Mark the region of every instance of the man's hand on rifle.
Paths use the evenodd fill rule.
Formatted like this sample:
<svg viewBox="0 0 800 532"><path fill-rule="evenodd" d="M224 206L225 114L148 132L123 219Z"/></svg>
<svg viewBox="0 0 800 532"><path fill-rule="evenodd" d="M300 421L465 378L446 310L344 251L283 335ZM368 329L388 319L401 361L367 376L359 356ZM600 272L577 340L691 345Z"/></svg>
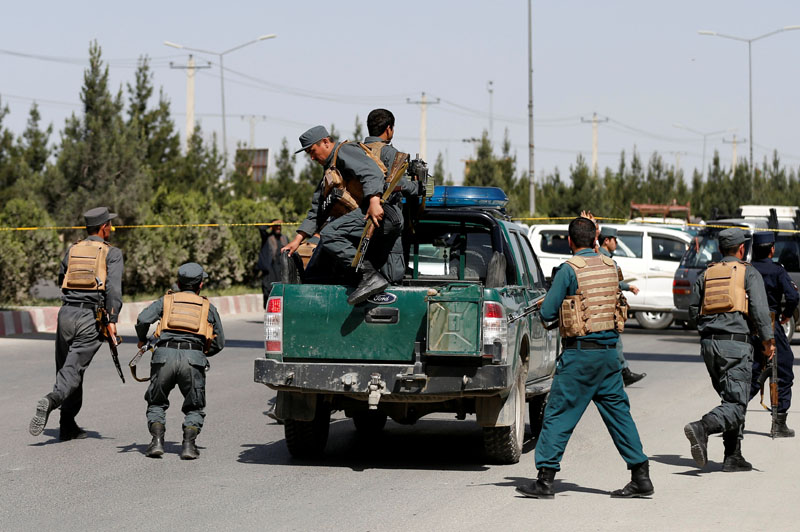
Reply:
<svg viewBox="0 0 800 532"><path fill-rule="evenodd" d="M288 255L291 256L298 248L302 242L304 238L303 234L298 233L293 240L283 247L281 248L280 252L288 251Z"/></svg>
<svg viewBox="0 0 800 532"><path fill-rule="evenodd" d="M365 218L372 219L373 224L379 225L383 218L384 214L384 210L381 204L381 197L377 195L370 197L369 204Z"/></svg>
<svg viewBox="0 0 800 532"><path fill-rule="evenodd" d="M116 346L119 343L117 334L116 323L111 323L109 322L106 326L109 338L113 339L113 340Z"/></svg>
<svg viewBox="0 0 800 532"><path fill-rule="evenodd" d="M774 339L770 339L772 340L767 340L762 342L765 357L769 360L771 360L776 352L776 344Z"/></svg>
<svg viewBox="0 0 800 532"><path fill-rule="evenodd" d="M137 343L137 349L141 349L146 343L147 342L139 341Z"/></svg>

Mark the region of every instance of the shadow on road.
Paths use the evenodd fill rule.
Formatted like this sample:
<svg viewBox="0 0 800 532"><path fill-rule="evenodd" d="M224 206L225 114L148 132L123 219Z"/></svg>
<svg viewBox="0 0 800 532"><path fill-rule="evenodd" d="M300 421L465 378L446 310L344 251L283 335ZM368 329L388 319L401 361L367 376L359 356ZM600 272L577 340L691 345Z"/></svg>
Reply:
<svg viewBox="0 0 800 532"><path fill-rule="evenodd" d="M0 339L5 338L16 340L22 339L23 340L43 340L54 341L56 337L56 332L38 332L36 333L28 333L22 334L10 335L6 337L0 336Z"/></svg>
<svg viewBox="0 0 800 532"><path fill-rule="evenodd" d="M253 340L231 339L225 338L225 347L228 348L232 347L235 348L242 348L259 349L263 351L265 347L264 340Z"/></svg>
<svg viewBox="0 0 800 532"><path fill-rule="evenodd" d="M641 353L625 351L624 355L626 359L631 360L645 361L662 362L677 362L698 363L705 364L699 353L699 348L697 354L679 354L657 353Z"/></svg>
<svg viewBox="0 0 800 532"><path fill-rule="evenodd" d="M604 495L607 496L611 493L606 490L582 486L566 481L562 479L556 478L554 482L554 490L557 495L564 495L570 492L575 492ZM531 483L536 477L506 477L505 482L500 482L484 484L476 484L472 486L492 485L500 487L516 487L525 485ZM517 498L526 498L518 494Z"/></svg>
<svg viewBox="0 0 800 532"><path fill-rule="evenodd" d="M149 444L149 440L147 443L139 443L135 442L127 445L121 445L117 447L119 449L118 453L138 453L144 455L144 454ZM165 456L171 454L179 455L182 448L181 442L172 442L165 440L164 444ZM198 449L202 451L205 447L197 444Z"/></svg>
<svg viewBox="0 0 800 532"><path fill-rule="evenodd" d="M48 440L36 442L28 445L32 447L38 447L55 444L68 443L74 440L61 441L59 438L59 429L52 428L43 430L43 435L51 438ZM114 438L102 436L99 432L84 429L87 434L87 438L104 440L109 439L114 439Z"/></svg>

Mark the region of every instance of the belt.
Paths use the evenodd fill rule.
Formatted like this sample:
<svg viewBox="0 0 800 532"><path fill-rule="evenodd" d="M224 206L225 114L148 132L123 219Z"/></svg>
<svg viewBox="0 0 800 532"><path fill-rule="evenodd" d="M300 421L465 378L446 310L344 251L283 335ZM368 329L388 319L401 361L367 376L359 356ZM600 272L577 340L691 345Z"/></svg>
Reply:
<svg viewBox="0 0 800 532"><path fill-rule="evenodd" d="M709 335L705 335L701 338L704 340L710 340L735 341L748 343L750 337L746 334L711 334Z"/></svg>
<svg viewBox="0 0 800 532"><path fill-rule="evenodd" d="M168 341L170 340L158 343L156 347L163 347L184 350L195 350L202 351L203 347L194 343L190 342Z"/></svg>
<svg viewBox="0 0 800 532"><path fill-rule="evenodd" d="M588 340L579 340L575 338L565 338L561 340L563 349L589 349L587 350L596 349L612 349L616 348L616 344L601 344L597 342Z"/></svg>
<svg viewBox="0 0 800 532"><path fill-rule="evenodd" d="M83 302L65 302L64 305L73 307L86 308L97 309L98 305L97 303Z"/></svg>

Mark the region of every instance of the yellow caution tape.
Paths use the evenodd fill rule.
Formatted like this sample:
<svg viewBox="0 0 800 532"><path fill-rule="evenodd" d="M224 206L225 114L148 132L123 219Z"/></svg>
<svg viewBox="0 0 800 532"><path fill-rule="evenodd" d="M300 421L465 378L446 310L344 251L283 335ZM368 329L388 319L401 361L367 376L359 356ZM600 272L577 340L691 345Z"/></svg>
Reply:
<svg viewBox="0 0 800 532"><path fill-rule="evenodd" d="M209 223L187 224L153 224L131 225L120 225L112 226L112 230L122 229L159 228L213 227L233 227L270 226L284 225L289 226L300 225L300 222L284 222L282 223ZM0 231L23 231L46 230L78 230L85 229L85 226L43 226L39 227L0 227Z"/></svg>

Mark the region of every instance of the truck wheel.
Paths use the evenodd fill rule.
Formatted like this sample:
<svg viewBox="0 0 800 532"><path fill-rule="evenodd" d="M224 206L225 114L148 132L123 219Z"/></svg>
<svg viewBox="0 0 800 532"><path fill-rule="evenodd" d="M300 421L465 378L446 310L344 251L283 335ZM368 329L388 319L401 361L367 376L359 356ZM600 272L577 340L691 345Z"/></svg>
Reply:
<svg viewBox="0 0 800 532"><path fill-rule="evenodd" d="M329 431L331 411L320 403L317 407L315 418L310 421L304 421L293 419L284 419L284 427L286 444L291 455L296 458L308 458L321 455L326 445Z"/></svg>
<svg viewBox="0 0 800 532"><path fill-rule="evenodd" d="M548 394L541 394L530 399L528 403L531 433L532 439L537 439L541 431L543 425L544 413L547 401Z"/></svg>
<svg viewBox="0 0 800 532"><path fill-rule="evenodd" d="M483 427L483 434L484 446L487 457L493 462L501 464L513 464L519 462L524 439L525 417L525 383L528 371L524 368L520 372L507 400L514 401L515 413L515 420L511 426L489 427Z"/></svg>
<svg viewBox="0 0 800 532"><path fill-rule="evenodd" d="M638 311L635 314L636 319L641 326L646 329L665 329L670 326L673 320L672 312L660 312Z"/></svg>
<svg viewBox="0 0 800 532"><path fill-rule="evenodd" d="M357 431L362 434L367 435L374 435L382 431L387 421L387 415L382 412L374 410L368 410L353 413L353 421Z"/></svg>

